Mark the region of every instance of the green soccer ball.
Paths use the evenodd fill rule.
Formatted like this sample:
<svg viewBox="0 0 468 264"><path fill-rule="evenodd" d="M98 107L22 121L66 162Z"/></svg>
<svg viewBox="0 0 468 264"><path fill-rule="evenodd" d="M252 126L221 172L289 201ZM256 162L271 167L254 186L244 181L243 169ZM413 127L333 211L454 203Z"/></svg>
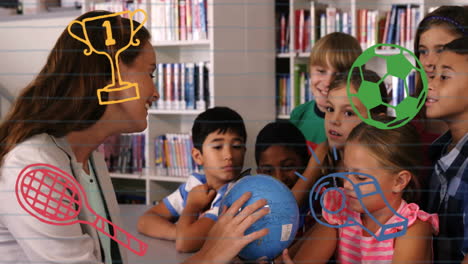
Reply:
<svg viewBox="0 0 468 264"><path fill-rule="evenodd" d="M404 125L413 119L423 106L426 99L428 86L427 77L421 63L412 52L400 46L392 44L377 44L365 50L356 60L353 64L349 72L347 84L347 95L351 105L360 119L368 124L381 129L393 129ZM390 76L393 76L403 80L406 97L401 102L396 105L389 104L382 101L379 86L380 83ZM378 57L385 60L387 67L386 72L377 83L365 80L362 71L365 65L374 57ZM386 123L374 120L371 115L371 109L379 106L384 105L390 109L394 109L395 117L393 121ZM407 82L407 78L412 71L418 71L421 77L423 89L416 97L411 96L409 92L409 87ZM361 74L362 82L357 93L351 93L350 86L351 77L353 72L357 72ZM384 46L389 46L400 51L398 53L390 56L377 54L376 50ZM357 109L352 100L353 97L357 97L367 109L367 119ZM411 55L416 62L416 66L412 64L404 53Z"/></svg>

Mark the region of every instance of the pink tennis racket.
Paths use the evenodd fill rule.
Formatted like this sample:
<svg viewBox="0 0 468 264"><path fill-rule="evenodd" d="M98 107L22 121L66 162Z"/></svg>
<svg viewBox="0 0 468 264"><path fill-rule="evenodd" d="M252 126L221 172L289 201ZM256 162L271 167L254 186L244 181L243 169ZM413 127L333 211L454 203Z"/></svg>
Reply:
<svg viewBox="0 0 468 264"><path fill-rule="evenodd" d="M75 179L66 172L58 168L48 164L31 164L23 169L17 179L15 188L17 199L22 208L39 220L46 223L54 225L68 225L78 223L88 224L94 227L100 232L122 245L139 256L145 255L147 250L147 244L139 240L132 235L103 217L97 214L90 206L83 188ZM84 205L91 214L96 215L96 220L92 222L76 219ZM115 234L109 234L105 229L105 223L112 227ZM123 233L127 241L121 241L117 236L118 232Z"/></svg>

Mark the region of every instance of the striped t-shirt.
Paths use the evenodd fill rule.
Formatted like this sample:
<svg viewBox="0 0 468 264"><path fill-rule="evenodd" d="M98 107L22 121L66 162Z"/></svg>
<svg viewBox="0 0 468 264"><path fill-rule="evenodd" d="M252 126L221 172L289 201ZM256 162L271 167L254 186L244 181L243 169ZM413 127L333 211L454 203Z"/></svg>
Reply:
<svg viewBox="0 0 468 264"><path fill-rule="evenodd" d="M186 205L186 202L188 198L188 193L194 188L199 185L207 183L205 175L196 173L192 173L192 175L188 178L186 183L181 184L178 189L168 196L162 200L170 212L172 216L178 218L181 214ZM215 221L218 219L219 207L222 199L224 195L233 182L224 185L218 190L216 195L211 204L210 208L199 217L207 217Z"/></svg>
<svg viewBox="0 0 468 264"><path fill-rule="evenodd" d="M367 264L391 264L393 259L395 238L379 241L373 236L364 236L360 213L345 208L339 214L331 214L325 210L322 211L323 216L328 223L332 225L342 225L351 220L358 224L339 228L338 234L339 238L337 248L337 258L340 264L352 264L356 263ZM414 224L417 219L426 222L430 222L433 227L434 233L438 233L438 216L435 214L429 214L419 209L418 205L414 203L408 204L403 199L397 212L399 214L408 220L408 228ZM330 211L336 211L336 205L340 206L342 197L337 191L330 191L325 194L324 201L324 206ZM385 224L386 225L401 222L401 218L394 214ZM385 234L395 233L402 230L403 226L398 226L393 228L389 228L385 230ZM374 234L378 237L380 229Z"/></svg>

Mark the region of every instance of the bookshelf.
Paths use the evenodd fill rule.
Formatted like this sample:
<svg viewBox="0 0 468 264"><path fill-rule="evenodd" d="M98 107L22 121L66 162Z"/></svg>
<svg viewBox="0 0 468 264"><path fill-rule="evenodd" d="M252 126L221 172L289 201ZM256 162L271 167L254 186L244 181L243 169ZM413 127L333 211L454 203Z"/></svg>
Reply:
<svg viewBox="0 0 468 264"><path fill-rule="evenodd" d="M344 24L336 30L329 31L330 25L326 24L327 33L338 31L349 33L358 39L364 49L378 43L385 43L378 40L374 42L370 41L365 44L365 39L360 39L359 36L362 21L358 21L363 15L361 10L375 10L375 14L365 17L369 19L376 19L372 31L378 26L378 20L382 17L386 17L386 12L391 12L393 5L397 5L406 6L411 5L414 13L419 12L419 16L409 22L410 26L405 28L415 31L416 26L428 11L431 8L443 5L467 5L467 0L450 0L441 2L436 0L378 0L374 1L362 0L316 0L312 1L306 0L275 0L275 27L277 28L276 37L276 91L277 103L276 115L277 119L289 119L289 114L296 105L293 101L295 96L294 91L294 86L297 81L297 75L294 74L296 65L301 64L308 65L308 59L310 55L310 49L315 41L321 36L321 31L323 26L319 26L322 21L316 17L324 14L328 20L326 7L333 7L337 13L341 12L341 16L336 18L334 22L335 26L340 20ZM310 16L310 24L305 23L303 24L307 29L302 29L307 35L310 45L302 48L298 50L297 43L300 38L296 38L297 31L301 32L301 15ZM381 74L385 70L382 65L369 63L369 67ZM393 55L398 53L394 50L379 50L377 54L384 55ZM412 51L413 45L410 39L407 39L403 46ZM282 43L281 31L282 27L289 28L289 33L283 33L285 39ZM345 26L343 13L347 13L348 21L347 27ZM299 82L302 89L309 89L308 84ZM409 31L405 36L410 36L414 39L414 33ZM281 14L285 14L286 22L283 26L283 23ZM287 76L287 80L284 81L278 80ZM310 33L316 28L315 34ZM303 14L297 10L304 10ZM303 99L301 103L307 101Z"/></svg>
<svg viewBox="0 0 468 264"><path fill-rule="evenodd" d="M254 147L255 138L261 128L267 123L275 119L275 104L271 99L273 94L271 90L274 85L275 45L273 24L274 0L265 0L240 2L225 0L191 0L206 2L207 38L194 40L162 40L154 35L167 26L156 26L155 21L155 13L160 12L155 6L165 1L155 0L140 0L138 4L134 3L133 8L137 7L145 10L148 15L148 20L145 26L152 32L152 43L155 49L157 64L191 63L206 62L209 70L207 83L210 90L210 97L211 101L207 107L216 106L226 106L238 111L245 121L248 135L247 151L244 168L254 167ZM132 185L132 191L145 196L145 203L150 204L161 199L175 190L181 183L185 182L187 175L173 176L161 175L155 172L154 162L155 158L154 147L154 139L160 135L170 133L190 133L194 118L205 109L182 110L166 109L149 109L148 114L148 128L142 132L145 136L145 143L144 156L146 160L146 166L141 172L133 173L110 173L117 191L121 189L128 191L125 187L127 183ZM102 10L102 2L85 0L83 6L82 12L91 11L96 3ZM177 3L182 0L166 0L166 2Z"/></svg>

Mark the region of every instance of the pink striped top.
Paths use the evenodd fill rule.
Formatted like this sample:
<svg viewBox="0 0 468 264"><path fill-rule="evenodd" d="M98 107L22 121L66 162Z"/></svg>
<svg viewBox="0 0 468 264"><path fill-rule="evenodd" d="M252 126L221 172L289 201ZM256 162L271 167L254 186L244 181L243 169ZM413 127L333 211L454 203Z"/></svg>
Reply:
<svg viewBox="0 0 468 264"><path fill-rule="evenodd" d="M379 241L373 236L368 237L363 235L363 230L361 226L357 225L339 228L339 238L337 252L338 261L342 264L354 263L371 264L391 264L394 251L394 239L388 239L383 241ZM432 224L434 233L438 233L439 220L437 214L429 214L419 209L419 206L414 203L408 204L403 199L397 212L404 217L408 219L408 229L418 219ZM359 213L346 208L337 214L331 214L322 209L323 216L328 223L332 225L343 225L348 217L351 217L362 226L361 218ZM342 196L336 191L328 191L324 197L324 206L331 211L337 211L341 203ZM402 219L394 214L385 224L399 223ZM391 228L385 231L386 234L394 233L402 229L401 225L400 227ZM380 232L380 228L376 233L377 236Z"/></svg>

